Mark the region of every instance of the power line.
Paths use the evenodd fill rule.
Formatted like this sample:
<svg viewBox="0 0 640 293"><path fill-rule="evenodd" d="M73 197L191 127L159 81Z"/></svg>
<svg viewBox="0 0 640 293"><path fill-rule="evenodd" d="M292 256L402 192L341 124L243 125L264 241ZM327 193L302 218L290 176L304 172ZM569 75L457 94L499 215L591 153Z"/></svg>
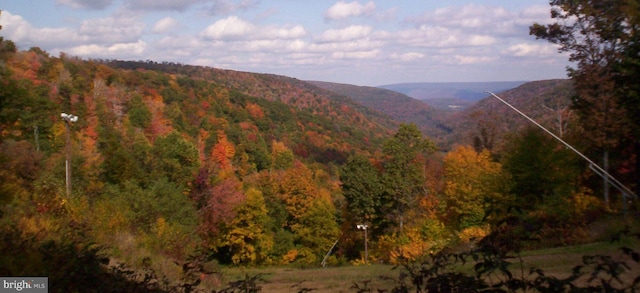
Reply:
<svg viewBox="0 0 640 293"><path fill-rule="evenodd" d="M485 91L497 99L540 128L546 132L554 138L559 141L563 144L568 148L577 154L589 163L589 168L595 172L595 173L604 178L608 178L613 183L611 184L622 193L624 197L628 196L632 196L634 199L638 199L638 196L614 177L586 156L580 152L572 146L556 135L525 114L492 92Z"/></svg>

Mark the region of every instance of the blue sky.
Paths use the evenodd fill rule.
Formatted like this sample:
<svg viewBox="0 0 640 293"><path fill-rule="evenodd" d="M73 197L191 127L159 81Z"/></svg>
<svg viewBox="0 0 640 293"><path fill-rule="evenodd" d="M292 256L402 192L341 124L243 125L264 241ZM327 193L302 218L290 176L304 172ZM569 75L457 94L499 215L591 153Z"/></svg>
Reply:
<svg viewBox="0 0 640 293"><path fill-rule="evenodd" d="M567 56L559 53L553 45L528 35L528 26L535 22L546 23L550 22L548 0L491 0L479 1L461 0L439 1L424 0L376 1L294 0L8 0L1 4L0 36L12 40L22 49L38 46L56 57L60 52L84 58L167 61L245 71L280 74L305 80L316 80L373 86L405 82L458 82L536 80L566 77Z"/></svg>

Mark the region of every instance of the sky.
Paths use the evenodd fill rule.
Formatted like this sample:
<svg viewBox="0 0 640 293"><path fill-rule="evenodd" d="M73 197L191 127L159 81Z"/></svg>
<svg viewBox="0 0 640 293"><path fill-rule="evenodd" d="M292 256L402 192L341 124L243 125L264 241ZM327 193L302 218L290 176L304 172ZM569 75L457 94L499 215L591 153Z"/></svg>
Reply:
<svg viewBox="0 0 640 293"><path fill-rule="evenodd" d="M529 35L529 26L534 23L551 23L549 0L450 0L446 1L416 0L339 1L331 0L4 0L0 5L0 36L15 42L19 49L39 47L55 57L62 53L88 59L149 60L159 62L171 62L253 72L278 74L305 80L316 80L370 86L412 82L451 82L530 81L566 77L566 67L571 65L566 54L561 54L554 45Z"/></svg>

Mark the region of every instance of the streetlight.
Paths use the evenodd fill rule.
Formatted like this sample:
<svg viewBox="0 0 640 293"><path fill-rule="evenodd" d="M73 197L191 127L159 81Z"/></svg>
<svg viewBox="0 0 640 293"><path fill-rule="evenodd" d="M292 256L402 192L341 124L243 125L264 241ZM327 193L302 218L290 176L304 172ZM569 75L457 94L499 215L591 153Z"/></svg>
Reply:
<svg viewBox="0 0 640 293"><path fill-rule="evenodd" d="M66 191L67 195L70 195L71 191L71 152L70 135L70 131L71 123L77 123L78 117L74 115L65 113L61 113L61 118L65 121L66 127L66 160L65 164L66 176Z"/></svg>
<svg viewBox="0 0 640 293"><path fill-rule="evenodd" d="M368 264L368 250L367 237L367 233L368 225L364 224L359 224L356 226L358 230L359 229L364 230L364 236L365 254L365 264Z"/></svg>

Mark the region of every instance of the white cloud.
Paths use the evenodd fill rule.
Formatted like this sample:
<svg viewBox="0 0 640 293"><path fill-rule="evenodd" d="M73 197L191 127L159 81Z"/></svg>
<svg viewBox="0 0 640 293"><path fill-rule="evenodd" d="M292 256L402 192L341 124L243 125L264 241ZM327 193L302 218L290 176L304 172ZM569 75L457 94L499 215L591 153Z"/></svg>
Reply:
<svg viewBox="0 0 640 293"><path fill-rule="evenodd" d="M507 21L511 22L516 19L517 13L509 11L502 7L498 7L473 4L467 4L462 6L449 6L437 9L434 11L428 11L420 15L407 18L407 22L413 24L418 27L425 26L440 26L452 28L458 28L468 30L493 30L503 22Z"/></svg>
<svg viewBox="0 0 640 293"><path fill-rule="evenodd" d="M553 45L549 44L534 44L521 43L510 46L502 51L503 54L519 57L542 57L557 56L558 54L557 47Z"/></svg>
<svg viewBox="0 0 640 293"><path fill-rule="evenodd" d="M148 44L142 41L139 41L134 43L118 43L110 45L100 45L94 44L77 46L70 48L67 52L73 55L89 57L116 58L127 55L129 60L133 56L143 56Z"/></svg>
<svg viewBox="0 0 640 293"><path fill-rule="evenodd" d="M203 37L207 39L214 40L234 40L241 39L250 35L256 30L256 26L235 16L231 16L217 21L215 23L207 27L202 33Z"/></svg>
<svg viewBox="0 0 640 293"><path fill-rule="evenodd" d="M381 50L375 49L374 50L362 51L341 51L333 52L331 55L332 58L337 59L371 59L375 58L379 55L380 51Z"/></svg>
<svg viewBox="0 0 640 293"><path fill-rule="evenodd" d="M454 55L452 60L454 64L460 64L462 65L469 64L488 63L493 61L497 59L496 57L482 56L478 56L458 55Z"/></svg>
<svg viewBox="0 0 640 293"><path fill-rule="evenodd" d="M145 24L137 19L137 17L133 17L126 15L119 15L102 18L91 19L83 21L77 31L80 37L84 39L87 42L93 42L101 44L135 42L142 38Z"/></svg>
<svg viewBox="0 0 640 293"><path fill-rule="evenodd" d="M466 40L465 44L471 46L486 46L494 44L496 42L496 38L491 36L483 35L471 35L466 38Z"/></svg>
<svg viewBox="0 0 640 293"><path fill-rule="evenodd" d="M514 15L501 7L495 7L473 4L468 4L461 7L450 6L445 8L437 9L432 16L434 22L439 24L446 23L447 26L469 28L483 28L490 27L493 22L511 18Z"/></svg>
<svg viewBox="0 0 640 293"><path fill-rule="evenodd" d="M394 53L391 56L392 60L393 59L404 61L406 62L413 61L424 58L425 56L426 55L421 53L415 52L410 52L402 54Z"/></svg>
<svg viewBox="0 0 640 293"><path fill-rule="evenodd" d="M549 7L535 6L528 7L520 11L509 11L503 7L474 4L467 4L462 6L451 6L438 9L434 11L428 11L420 15L407 18L407 22L418 27L444 27L454 30L462 30L467 33L488 34L495 36L520 36L522 39L528 37L528 26L535 22L548 22L549 16Z"/></svg>
<svg viewBox="0 0 640 293"><path fill-rule="evenodd" d="M357 1L347 3L343 1L339 1L331 7L325 12L325 18L334 20L339 19L343 19L354 16L370 15L374 12L376 7L374 2L372 1L365 4L361 4Z"/></svg>
<svg viewBox="0 0 640 293"><path fill-rule="evenodd" d="M177 25L178 25L178 21L171 17L165 17L156 22L152 30L155 33L166 33L176 29Z"/></svg>
<svg viewBox="0 0 640 293"><path fill-rule="evenodd" d="M323 42L341 42L348 41L365 38L371 34L373 28L366 26L353 25L342 29L332 29L325 31L322 35L320 39Z"/></svg>
<svg viewBox="0 0 640 293"><path fill-rule="evenodd" d="M383 43L380 41L376 41L368 39L362 39L346 42L315 43L310 44L306 49L311 52L320 52L328 54L335 52L357 52L378 50L383 47Z"/></svg>
<svg viewBox="0 0 640 293"><path fill-rule="evenodd" d="M303 26L299 25L294 26L287 26L283 27L277 26L268 26L264 28L261 32L261 36L265 38L276 39L295 39L300 38L306 36L306 31Z"/></svg>
<svg viewBox="0 0 640 293"><path fill-rule="evenodd" d="M28 47L37 46L45 48L52 47L63 46L68 43L76 43L80 41L78 36L71 28L36 28L26 21L22 16L13 14L8 11L2 11L2 14L0 18L0 24L3 28L0 33L8 39L12 40L22 47Z"/></svg>
<svg viewBox="0 0 640 293"><path fill-rule="evenodd" d="M200 35L206 40L235 41L286 40L298 39L307 35L305 28L300 25L287 25L279 26L275 25L263 26L259 26L235 16L231 16L224 19L219 20L212 24L202 31Z"/></svg>
<svg viewBox="0 0 640 293"><path fill-rule="evenodd" d="M290 51L303 51L308 45L308 43L302 40L295 40L288 43L286 48Z"/></svg>
<svg viewBox="0 0 640 293"><path fill-rule="evenodd" d="M141 40L144 24L133 18L124 16L100 18L82 21L77 29L67 28L53 28L49 27L39 28L33 26L18 15L13 15L7 11L3 11L1 20L3 27L2 34L24 48L37 46L54 53L64 52L82 57L101 58L111 58L119 56L140 55L146 50L146 43Z"/></svg>

